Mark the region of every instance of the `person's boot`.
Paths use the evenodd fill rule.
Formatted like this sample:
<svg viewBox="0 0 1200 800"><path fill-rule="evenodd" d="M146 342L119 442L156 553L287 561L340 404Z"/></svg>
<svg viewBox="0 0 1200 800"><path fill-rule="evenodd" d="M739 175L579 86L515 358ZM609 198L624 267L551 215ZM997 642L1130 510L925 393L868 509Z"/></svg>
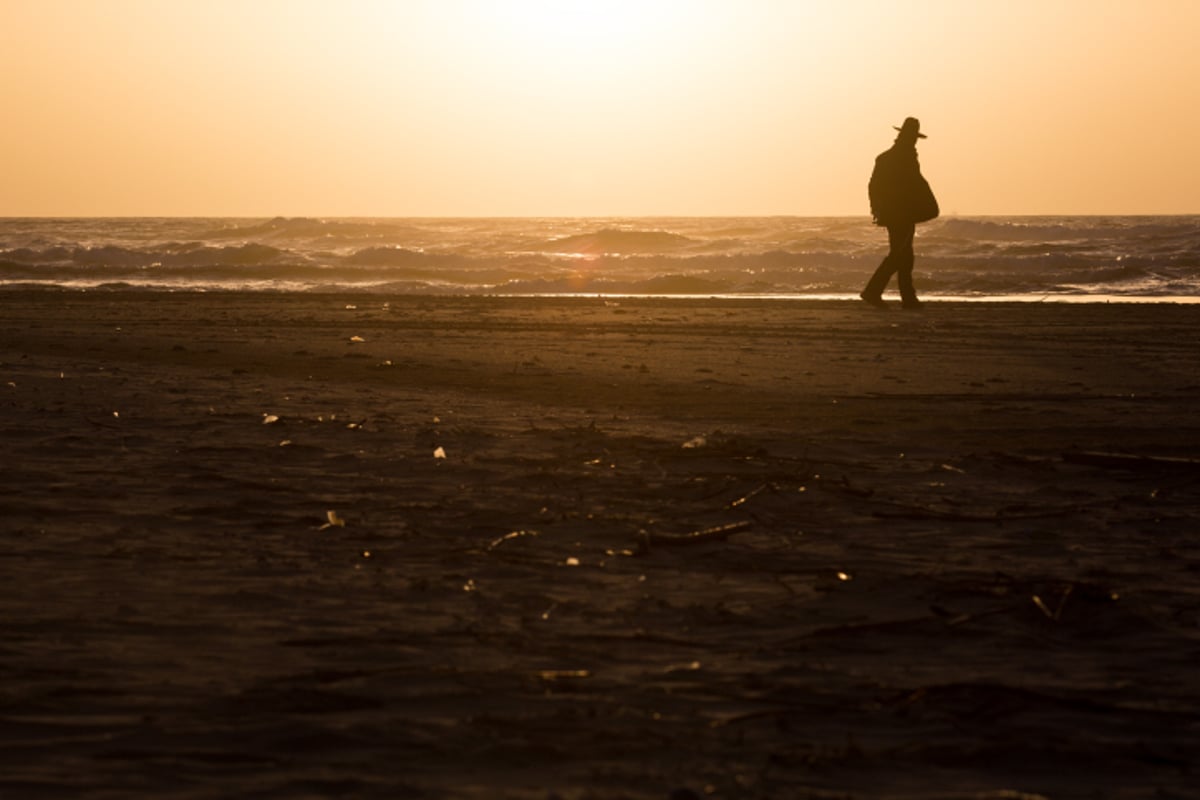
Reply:
<svg viewBox="0 0 1200 800"><path fill-rule="evenodd" d="M882 309L886 309L889 308L887 304L882 298L882 296L877 294L870 294L869 286L860 293L860 298L871 306Z"/></svg>

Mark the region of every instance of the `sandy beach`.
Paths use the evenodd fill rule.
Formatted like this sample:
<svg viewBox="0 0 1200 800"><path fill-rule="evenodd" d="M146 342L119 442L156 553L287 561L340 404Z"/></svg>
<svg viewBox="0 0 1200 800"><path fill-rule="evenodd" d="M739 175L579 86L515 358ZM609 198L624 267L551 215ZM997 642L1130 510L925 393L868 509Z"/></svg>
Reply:
<svg viewBox="0 0 1200 800"><path fill-rule="evenodd" d="M0 439L6 454L0 506L0 794L7 798L676 798L1195 798L1200 750L1200 401L1200 305L929 302L920 312L880 312L852 302L598 298L454 298L308 294L5 291L0 293Z"/></svg>

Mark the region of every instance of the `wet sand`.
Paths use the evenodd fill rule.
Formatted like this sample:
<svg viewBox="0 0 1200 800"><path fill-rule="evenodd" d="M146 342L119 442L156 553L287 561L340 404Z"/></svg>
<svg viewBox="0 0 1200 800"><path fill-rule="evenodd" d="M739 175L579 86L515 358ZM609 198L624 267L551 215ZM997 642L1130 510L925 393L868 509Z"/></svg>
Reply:
<svg viewBox="0 0 1200 800"><path fill-rule="evenodd" d="M456 298L241 294L70 293L0 292L0 437L6 456L0 507L0 796L18 798L162 797L677 798L1194 798L1200 747L1200 462L1200 306L929 303L916 314L841 302Z"/></svg>

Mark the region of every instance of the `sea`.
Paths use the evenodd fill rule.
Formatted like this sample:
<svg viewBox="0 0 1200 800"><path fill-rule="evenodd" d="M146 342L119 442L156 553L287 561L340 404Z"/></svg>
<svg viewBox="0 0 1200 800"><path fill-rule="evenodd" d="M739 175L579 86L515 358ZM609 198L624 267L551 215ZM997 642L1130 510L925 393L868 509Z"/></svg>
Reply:
<svg viewBox="0 0 1200 800"><path fill-rule="evenodd" d="M231 291L533 296L556 295L750 297L848 299L856 296L887 250L886 232L864 217L777 217L625 218L8 218L0 219L0 289L25 288L84 291ZM918 227L915 283L923 299L1114 302L1200 302L1200 216L1183 216L1121 216L945 217Z"/></svg>

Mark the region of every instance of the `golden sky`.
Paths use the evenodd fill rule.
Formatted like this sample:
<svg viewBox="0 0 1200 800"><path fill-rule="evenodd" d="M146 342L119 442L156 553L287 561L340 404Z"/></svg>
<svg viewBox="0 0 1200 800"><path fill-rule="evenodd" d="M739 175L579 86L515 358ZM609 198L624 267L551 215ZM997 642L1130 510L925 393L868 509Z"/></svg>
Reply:
<svg viewBox="0 0 1200 800"><path fill-rule="evenodd" d="M918 116L929 138L920 145L922 166L947 214L1200 213L1200 46L1200 2L1191 0L297 0L0 0L0 93L6 112L0 131L0 215L485 216L558 215L866 215L866 183L874 156L888 146L904 116Z"/></svg>

